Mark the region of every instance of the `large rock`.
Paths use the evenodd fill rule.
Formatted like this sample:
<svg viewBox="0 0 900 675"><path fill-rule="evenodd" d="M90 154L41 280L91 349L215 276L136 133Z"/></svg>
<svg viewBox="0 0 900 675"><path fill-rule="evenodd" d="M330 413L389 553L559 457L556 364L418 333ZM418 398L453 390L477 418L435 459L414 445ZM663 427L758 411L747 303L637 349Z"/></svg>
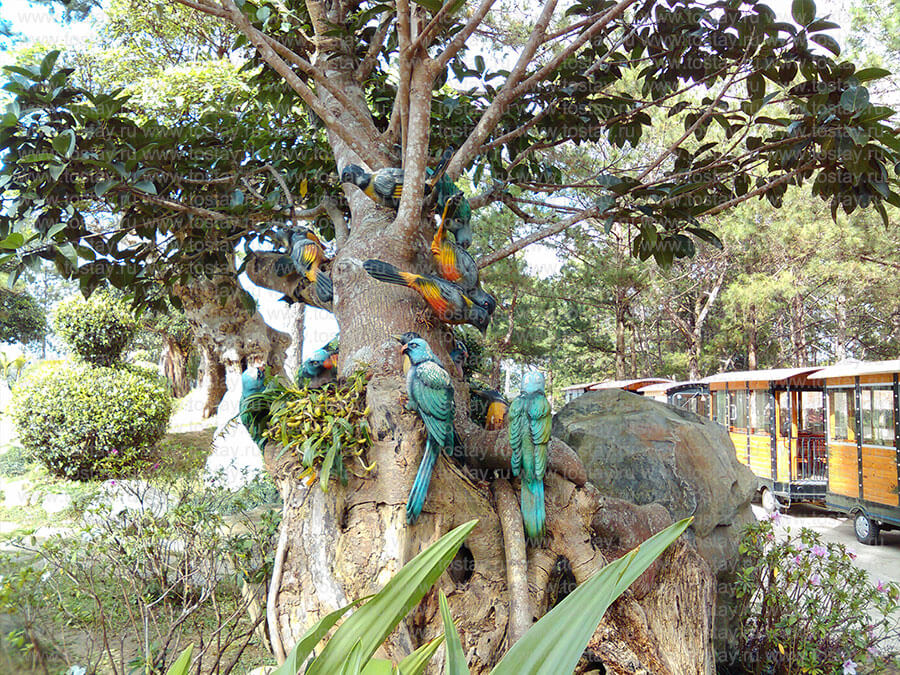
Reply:
<svg viewBox="0 0 900 675"><path fill-rule="evenodd" d="M698 553L708 562L719 579L715 631L717 651L725 653L734 634L731 609L733 598L731 580L743 526L753 520L750 502L756 489L756 479L752 472L737 461L733 445L726 430L716 423L686 411L623 390L604 390L587 393L564 407L554 418L553 435L568 443L577 453L585 465L589 479L601 493L639 505L659 504L675 519L694 516L692 528Z"/></svg>

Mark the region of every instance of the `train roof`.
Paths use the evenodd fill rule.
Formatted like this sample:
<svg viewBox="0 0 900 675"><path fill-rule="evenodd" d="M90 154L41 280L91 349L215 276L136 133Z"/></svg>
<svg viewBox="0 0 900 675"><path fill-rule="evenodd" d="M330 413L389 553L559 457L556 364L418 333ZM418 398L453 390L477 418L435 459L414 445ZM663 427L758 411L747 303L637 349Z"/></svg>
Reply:
<svg viewBox="0 0 900 675"><path fill-rule="evenodd" d="M821 380L832 378L895 373L900 373L900 359L872 361L861 361L849 360L821 369L808 379Z"/></svg>
<svg viewBox="0 0 900 675"><path fill-rule="evenodd" d="M725 382L754 381L757 382L773 382L787 380L796 377L809 374L821 370L821 367L806 367L804 368L786 368L759 370L739 371L720 373L710 376L700 381L705 384Z"/></svg>
<svg viewBox="0 0 900 675"><path fill-rule="evenodd" d="M705 387L706 383L698 380L694 381L688 381L681 381L669 382L671 381L658 382L646 385L636 391L642 394L665 393L693 387Z"/></svg>

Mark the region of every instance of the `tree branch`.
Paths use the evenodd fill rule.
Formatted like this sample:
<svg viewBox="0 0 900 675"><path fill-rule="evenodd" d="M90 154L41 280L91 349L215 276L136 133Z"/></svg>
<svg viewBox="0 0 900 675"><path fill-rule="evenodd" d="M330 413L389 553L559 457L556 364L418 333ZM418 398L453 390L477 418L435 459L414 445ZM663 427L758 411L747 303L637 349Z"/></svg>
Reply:
<svg viewBox="0 0 900 675"><path fill-rule="evenodd" d="M503 534L510 608L509 615L507 648L511 647L533 625L533 611L531 607L527 576L527 558L522 516L514 491L506 479L498 479L493 482L492 489Z"/></svg>
<svg viewBox="0 0 900 675"><path fill-rule="evenodd" d="M471 35L482 22L496 0L483 0L479 6L469 19L466 24L454 37L441 54L438 55L435 60L435 69L439 70L446 67L449 62L460 50ZM556 0L549 0L555 4Z"/></svg>

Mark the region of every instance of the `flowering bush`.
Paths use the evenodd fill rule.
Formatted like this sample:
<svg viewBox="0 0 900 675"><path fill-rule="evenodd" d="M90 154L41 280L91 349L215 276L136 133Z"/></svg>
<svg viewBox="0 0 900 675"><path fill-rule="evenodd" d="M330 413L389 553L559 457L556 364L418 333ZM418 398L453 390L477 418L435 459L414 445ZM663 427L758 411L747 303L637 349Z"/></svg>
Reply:
<svg viewBox="0 0 900 675"><path fill-rule="evenodd" d="M772 520L766 520L747 527L740 546L742 561L738 572L736 591L741 622L740 651L746 673L792 675L796 673L853 675L865 672L882 672L887 663L894 663L899 655L887 653L887 639L897 635L900 586L880 581L871 585L867 572L854 565L855 554L840 543L823 543L818 533L805 528L794 534L789 528L776 538Z"/></svg>

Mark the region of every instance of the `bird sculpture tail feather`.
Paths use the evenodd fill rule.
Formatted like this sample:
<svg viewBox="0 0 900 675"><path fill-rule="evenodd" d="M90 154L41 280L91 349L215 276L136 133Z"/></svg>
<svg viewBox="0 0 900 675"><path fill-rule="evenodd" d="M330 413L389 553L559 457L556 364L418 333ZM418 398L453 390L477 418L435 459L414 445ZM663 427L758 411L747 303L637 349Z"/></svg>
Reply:
<svg viewBox="0 0 900 675"><path fill-rule="evenodd" d="M325 303L333 302L333 285L329 275L321 271L316 274L315 289L316 295L320 302Z"/></svg>
<svg viewBox="0 0 900 675"><path fill-rule="evenodd" d="M546 518L544 494L544 485L542 480L537 480L533 482L523 481L520 501L526 535L532 543L537 542L545 536L545 522Z"/></svg>
<svg viewBox="0 0 900 675"><path fill-rule="evenodd" d="M375 259L368 259L363 264L364 269L374 278L383 282L405 286L409 285L408 282L404 277L404 273L394 266L389 263Z"/></svg>
<svg viewBox="0 0 900 675"><path fill-rule="evenodd" d="M426 444L426 448L408 499L406 509L406 519L408 524L413 524L417 519L423 509L434 465L441 449L428 437Z"/></svg>

